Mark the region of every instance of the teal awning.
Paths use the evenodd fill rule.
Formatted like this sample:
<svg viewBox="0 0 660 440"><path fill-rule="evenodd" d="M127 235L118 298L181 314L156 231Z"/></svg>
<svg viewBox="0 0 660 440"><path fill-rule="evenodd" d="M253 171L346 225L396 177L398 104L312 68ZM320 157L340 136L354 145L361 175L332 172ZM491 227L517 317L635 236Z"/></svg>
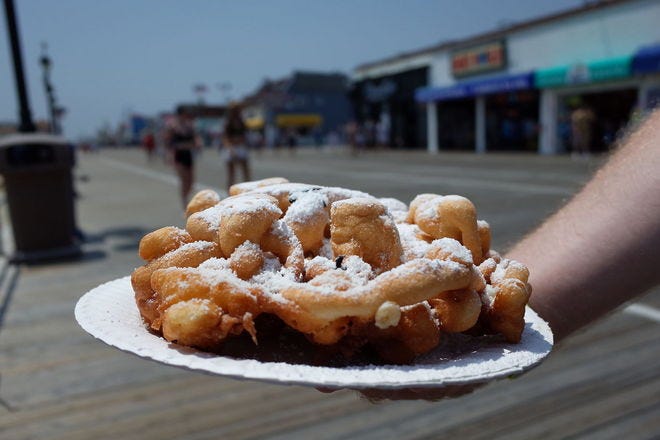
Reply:
<svg viewBox="0 0 660 440"><path fill-rule="evenodd" d="M546 69L536 70L534 83L537 88L547 88L594 82L604 81L625 78L631 75L631 68L632 56L621 56L589 62L584 64L580 63L572 65L554 67Z"/></svg>
<svg viewBox="0 0 660 440"><path fill-rule="evenodd" d="M535 87L540 88L547 88L551 87L560 86L566 84L566 78L568 70L568 67L556 67L540 70L535 71L534 77L534 81Z"/></svg>

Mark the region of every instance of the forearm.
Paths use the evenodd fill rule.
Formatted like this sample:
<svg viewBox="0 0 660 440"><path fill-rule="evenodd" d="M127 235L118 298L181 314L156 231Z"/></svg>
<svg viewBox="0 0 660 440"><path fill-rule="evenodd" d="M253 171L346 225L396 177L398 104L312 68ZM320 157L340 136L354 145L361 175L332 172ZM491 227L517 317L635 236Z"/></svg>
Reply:
<svg viewBox="0 0 660 440"><path fill-rule="evenodd" d="M506 257L521 261L529 267L533 292L530 305L551 324L557 340L561 339L656 284L660 281L659 259L660 235L660 112L655 112L637 132L633 134L584 188L568 204L512 249Z"/></svg>

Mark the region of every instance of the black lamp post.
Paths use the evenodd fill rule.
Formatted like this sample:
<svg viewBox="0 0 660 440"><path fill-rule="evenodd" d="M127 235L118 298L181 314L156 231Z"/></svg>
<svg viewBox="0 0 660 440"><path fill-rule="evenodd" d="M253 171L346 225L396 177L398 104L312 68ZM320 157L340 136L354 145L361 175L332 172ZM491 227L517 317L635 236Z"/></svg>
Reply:
<svg viewBox="0 0 660 440"><path fill-rule="evenodd" d="M47 101L50 119L51 132L55 134L60 134L60 130L58 116L58 111L55 98L54 89L50 80L50 74L52 63L50 58L47 53L47 45L42 42L42 54L40 58L40 63L43 70L43 80Z"/></svg>
<svg viewBox="0 0 660 440"><path fill-rule="evenodd" d="M25 80L20 43L18 27L13 0L4 0L5 11L8 33L12 54L16 86L17 95L19 103L19 132L32 132L36 131L32 118L30 107L27 94L27 88Z"/></svg>

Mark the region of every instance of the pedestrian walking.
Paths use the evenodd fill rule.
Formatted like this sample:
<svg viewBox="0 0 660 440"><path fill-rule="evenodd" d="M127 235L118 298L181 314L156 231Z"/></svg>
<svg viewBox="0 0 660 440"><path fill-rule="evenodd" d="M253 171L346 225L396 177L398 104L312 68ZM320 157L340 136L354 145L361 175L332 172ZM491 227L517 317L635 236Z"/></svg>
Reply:
<svg viewBox="0 0 660 440"><path fill-rule="evenodd" d="M152 131L148 130L145 134L142 139L142 144L145 151L147 155L148 162L154 161L153 160L155 153L156 142L155 141L155 137Z"/></svg>
<svg viewBox="0 0 660 440"><path fill-rule="evenodd" d="M198 147L199 143L194 130L192 117L182 110L179 110L171 125L166 131L165 140L168 151L169 158L173 164L179 178L180 184L180 194L183 207L187 206L192 188L194 183L194 152Z"/></svg>
<svg viewBox="0 0 660 440"><path fill-rule="evenodd" d="M223 149L222 153L226 168L227 178L227 191L236 181L236 167L240 168L242 175L242 181L248 181L251 179L250 175L249 154L247 146L247 128L243 118L240 106L236 103L229 106L223 136Z"/></svg>
<svg viewBox="0 0 660 440"><path fill-rule="evenodd" d="M593 134L593 125L595 121L595 116L592 110L585 105L581 105L571 113L571 127L573 154L583 156L589 156L591 147Z"/></svg>

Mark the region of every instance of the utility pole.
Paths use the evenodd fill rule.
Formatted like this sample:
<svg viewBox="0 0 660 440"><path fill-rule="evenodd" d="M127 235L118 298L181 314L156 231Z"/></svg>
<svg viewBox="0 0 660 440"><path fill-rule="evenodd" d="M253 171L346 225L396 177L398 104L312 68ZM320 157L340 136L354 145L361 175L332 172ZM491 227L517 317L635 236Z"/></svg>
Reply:
<svg viewBox="0 0 660 440"><path fill-rule="evenodd" d="M4 0L5 11L8 33L12 54L15 78L17 95L19 103L19 122L18 131L24 133L37 131L33 122L27 94L27 88L25 79L18 27L13 0Z"/></svg>

